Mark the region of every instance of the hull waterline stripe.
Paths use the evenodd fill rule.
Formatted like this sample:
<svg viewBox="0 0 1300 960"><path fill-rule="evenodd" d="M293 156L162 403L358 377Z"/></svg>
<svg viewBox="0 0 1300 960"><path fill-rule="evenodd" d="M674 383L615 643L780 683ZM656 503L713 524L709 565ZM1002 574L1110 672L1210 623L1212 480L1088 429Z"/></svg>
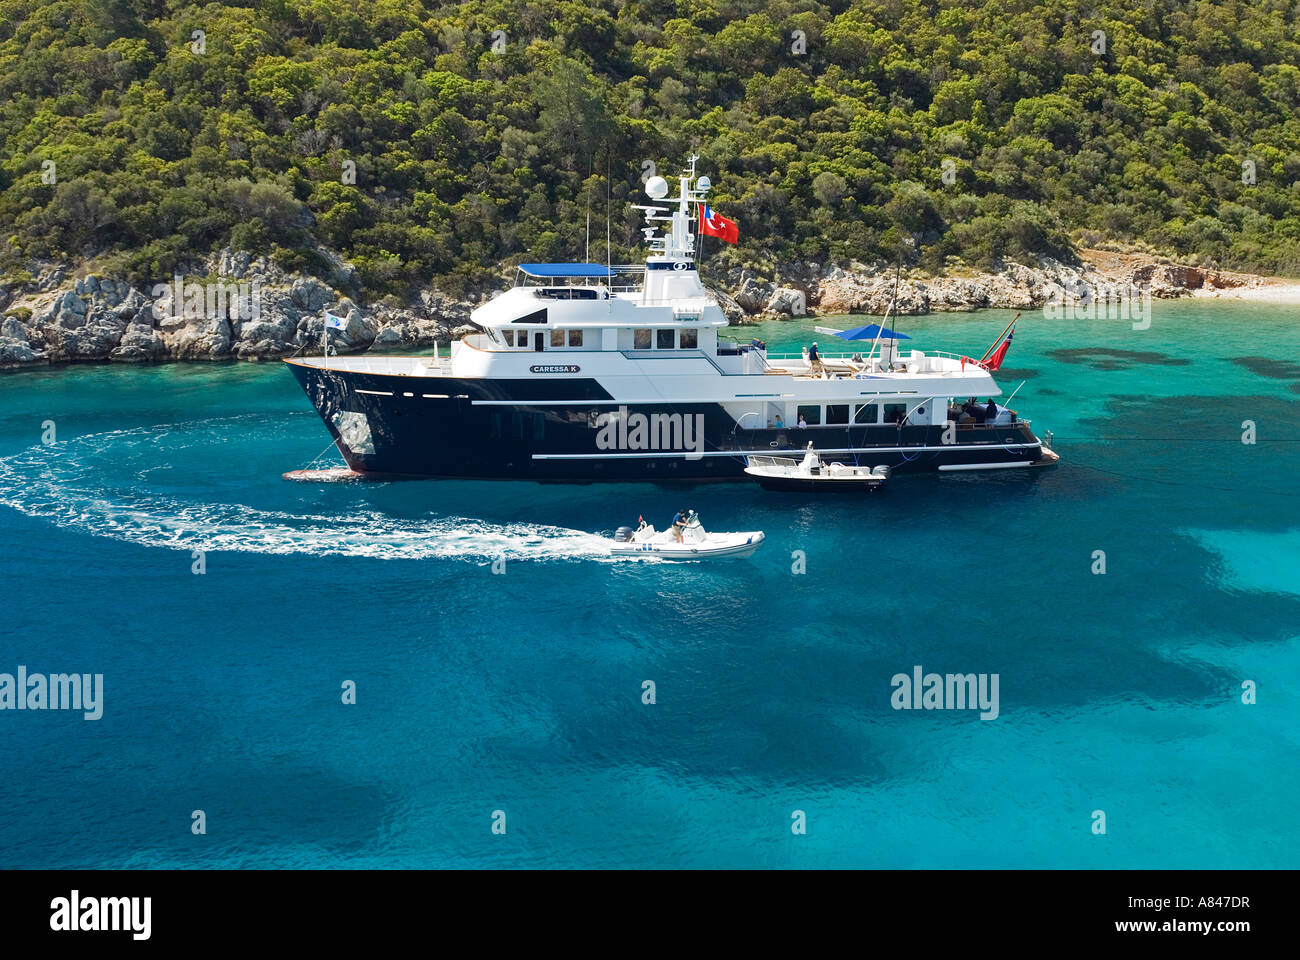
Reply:
<svg viewBox="0 0 1300 960"><path fill-rule="evenodd" d="M620 402L619 401L591 398L575 400L529 400L525 399L503 400L471 400L471 406L526 406L530 407L541 406L580 406L607 405Z"/></svg>
<svg viewBox="0 0 1300 960"><path fill-rule="evenodd" d="M1033 461L1016 461L1012 462L1003 462L979 464L954 464L937 466L940 472L955 471L988 470L1027 467L1033 466Z"/></svg>
<svg viewBox="0 0 1300 960"><path fill-rule="evenodd" d="M624 406L628 407L662 405L669 402L661 398L635 399L608 399L588 398L575 400L533 400L523 399L501 400L471 400L471 406ZM786 394L755 394L719 398L715 397L673 400L670 405L674 407L687 405L741 403L747 400L794 397ZM885 401L896 399L902 400L915 399L918 395L913 392L890 391L883 393L864 393L850 397L838 398L810 398L809 402L832 404L857 403L865 396ZM855 427L870 426L882 426L882 424L854 424Z"/></svg>
<svg viewBox="0 0 1300 960"><path fill-rule="evenodd" d="M662 458L699 459L703 457L780 456L802 456L806 447L793 450L778 451L773 449L699 452L687 451L597 454L532 454L532 460L584 460ZM895 447L815 449L818 454L916 453L923 452L990 449L1024 449L1040 447L1041 443L1005 444L1001 443Z"/></svg>

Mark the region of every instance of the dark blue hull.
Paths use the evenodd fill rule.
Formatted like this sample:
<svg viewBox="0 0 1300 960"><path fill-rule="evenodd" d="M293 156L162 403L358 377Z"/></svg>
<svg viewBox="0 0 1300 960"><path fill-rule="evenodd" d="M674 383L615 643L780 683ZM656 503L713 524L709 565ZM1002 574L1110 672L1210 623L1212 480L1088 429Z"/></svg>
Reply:
<svg viewBox="0 0 1300 960"><path fill-rule="evenodd" d="M558 481L748 480L743 471L747 454L801 456L809 441L830 459L869 466L887 465L895 472L925 472L948 466L1039 461L1044 455L1039 441L1024 422L1002 427L960 426L955 443L945 443L943 426L821 426L804 429L742 429L719 404L619 404L594 380L520 380L399 377L331 370L291 363L291 369L327 426L348 465L358 472L429 477ZM621 412L697 423L698 430L667 436L685 443L637 443L638 437L602 431L601 425Z"/></svg>

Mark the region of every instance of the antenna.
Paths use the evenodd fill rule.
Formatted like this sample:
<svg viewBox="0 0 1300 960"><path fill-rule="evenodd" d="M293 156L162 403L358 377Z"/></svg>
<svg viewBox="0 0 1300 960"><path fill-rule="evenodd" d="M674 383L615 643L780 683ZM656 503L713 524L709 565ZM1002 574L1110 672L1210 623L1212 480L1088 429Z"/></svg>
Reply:
<svg viewBox="0 0 1300 960"><path fill-rule="evenodd" d="M610 154L607 145L606 150L606 175L605 179L606 195L605 199L607 263L606 296L608 312L612 314L612 263L611 240L610 203Z"/></svg>

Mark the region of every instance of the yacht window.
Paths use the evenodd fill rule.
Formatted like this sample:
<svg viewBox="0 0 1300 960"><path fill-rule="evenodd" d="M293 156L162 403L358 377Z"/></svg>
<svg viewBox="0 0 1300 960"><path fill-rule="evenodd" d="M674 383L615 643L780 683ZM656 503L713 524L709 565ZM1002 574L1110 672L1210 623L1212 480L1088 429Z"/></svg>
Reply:
<svg viewBox="0 0 1300 960"><path fill-rule="evenodd" d="M553 348L563 347L565 343L565 331L561 330L550 330L550 346Z"/></svg>
<svg viewBox="0 0 1300 960"><path fill-rule="evenodd" d="M674 329L662 329L656 331L657 345L657 349L673 349L675 345Z"/></svg>
<svg viewBox="0 0 1300 960"><path fill-rule="evenodd" d="M828 405L826 408L826 424L847 424L849 421L849 407L846 403L842 405Z"/></svg>
<svg viewBox="0 0 1300 960"><path fill-rule="evenodd" d="M501 335L506 345L510 347L515 347L515 332L512 330L502 330Z"/></svg>
<svg viewBox="0 0 1300 960"><path fill-rule="evenodd" d="M796 425L801 417L808 426L820 425L821 421L821 409L820 405L801 405L797 406Z"/></svg>
<svg viewBox="0 0 1300 960"><path fill-rule="evenodd" d="M873 424L878 422L878 417L879 409L877 404L860 404L855 406L854 423L859 424Z"/></svg>
<svg viewBox="0 0 1300 960"><path fill-rule="evenodd" d="M680 347L683 349L697 349L698 345L698 331L694 329L684 329L680 331Z"/></svg>
<svg viewBox="0 0 1300 960"><path fill-rule="evenodd" d="M634 349L641 350L648 350L651 346L651 330L647 329L634 329Z"/></svg>
<svg viewBox="0 0 1300 960"><path fill-rule="evenodd" d="M517 318L511 322L518 323L547 323L547 310L543 309Z"/></svg>
<svg viewBox="0 0 1300 960"><path fill-rule="evenodd" d="M885 423L897 423L906 415L907 409L907 404L903 403L885 403L883 407Z"/></svg>
<svg viewBox="0 0 1300 960"><path fill-rule="evenodd" d="M528 337L530 332L523 330L516 331L516 343L518 348L527 349L529 346Z"/></svg>
<svg viewBox="0 0 1300 960"><path fill-rule="evenodd" d="M583 330L577 329L568 331L568 347L583 347Z"/></svg>
<svg viewBox="0 0 1300 960"><path fill-rule="evenodd" d="M581 288L562 287L558 288L541 288L537 294L543 297L560 300L593 300L598 299L598 292L593 289Z"/></svg>

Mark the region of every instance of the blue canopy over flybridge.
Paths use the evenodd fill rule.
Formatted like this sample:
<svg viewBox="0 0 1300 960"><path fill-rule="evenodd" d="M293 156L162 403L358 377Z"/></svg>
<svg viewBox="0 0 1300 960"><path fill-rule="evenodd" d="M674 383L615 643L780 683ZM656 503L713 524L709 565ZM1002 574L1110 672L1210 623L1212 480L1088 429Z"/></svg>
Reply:
<svg viewBox="0 0 1300 960"><path fill-rule="evenodd" d="M904 340L911 339L908 335L902 334L876 324L870 324L860 327L838 332L833 335L848 340L868 340L885 339Z"/></svg>
<svg viewBox="0 0 1300 960"><path fill-rule="evenodd" d="M531 277L569 278L573 277L594 278L610 278L615 274L608 266L594 263L524 263L519 265L519 270Z"/></svg>

